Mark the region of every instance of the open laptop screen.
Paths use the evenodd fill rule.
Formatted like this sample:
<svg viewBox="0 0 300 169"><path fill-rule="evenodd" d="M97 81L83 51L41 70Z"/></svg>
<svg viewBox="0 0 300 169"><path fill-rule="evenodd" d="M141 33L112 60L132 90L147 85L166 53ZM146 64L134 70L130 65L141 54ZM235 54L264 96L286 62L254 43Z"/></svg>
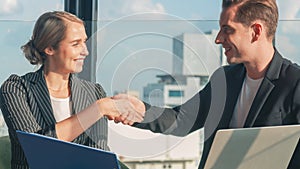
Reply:
<svg viewBox="0 0 300 169"><path fill-rule="evenodd" d="M295 149L300 136L300 125L290 125L288 126L284 126L262 127L252 128L230 129L219 130L216 135L213 142L212 147L209 153L208 158L206 162L205 169L218 169L237 168L241 169L258 168L266 168L271 169L280 168L287 168L292 156Z"/></svg>

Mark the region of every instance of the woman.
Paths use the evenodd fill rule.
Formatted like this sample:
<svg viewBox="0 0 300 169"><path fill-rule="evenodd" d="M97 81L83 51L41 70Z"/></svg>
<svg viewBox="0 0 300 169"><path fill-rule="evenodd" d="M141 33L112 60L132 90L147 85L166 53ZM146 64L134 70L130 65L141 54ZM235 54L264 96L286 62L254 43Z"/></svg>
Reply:
<svg viewBox="0 0 300 169"><path fill-rule="evenodd" d="M29 168L21 147L18 142L15 131L18 130L37 133L57 138L66 141L71 141L76 143L98 148L105 150L109 150L107 143L107 118L112 119L118 118L123 120L123 123L128 124L142 120L143 116L130 106L130 103L123 100L113 100L105 95L103 88L98 84L92 83L78 78L74 74L82 71L85 57L89 54L86 45L87 37L83 21L70 13L59 11L48 12L40 16L35 25L31 40L23 46L21 48L29 62L34 65L42 65L38 71L28 73L22 76L12 75L3 83L0 94L1 108L5 120L8 127L11 143L12 157L11 168Z"/></svg>

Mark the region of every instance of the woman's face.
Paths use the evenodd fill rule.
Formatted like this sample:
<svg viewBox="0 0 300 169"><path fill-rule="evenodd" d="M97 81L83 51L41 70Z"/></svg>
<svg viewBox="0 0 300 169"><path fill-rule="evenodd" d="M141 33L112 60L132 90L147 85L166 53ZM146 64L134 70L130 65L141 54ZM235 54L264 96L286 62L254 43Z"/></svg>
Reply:
<svg viewBox="0 0 300 169"><path fill-rule="evenodd" d="M85 30L84 25L80 23L72 22L67 21L67 28L65 33L65 37L59 44L57 49L53 49L52 48L53 52L52 54L48 56L49 65L48 70L63 74L73 73L77 73L81 72L83 68L84 60L89 53L86 45L87 37Z"/></svg>

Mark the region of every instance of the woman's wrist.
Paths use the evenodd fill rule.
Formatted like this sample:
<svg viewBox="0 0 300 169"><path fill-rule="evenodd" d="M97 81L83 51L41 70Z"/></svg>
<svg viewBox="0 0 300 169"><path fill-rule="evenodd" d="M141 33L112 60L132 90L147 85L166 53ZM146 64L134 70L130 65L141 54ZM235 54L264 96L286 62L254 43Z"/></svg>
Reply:
<svg viewBox="0 0 300 169"><path fill-rule="evenodd" d="M96 101L96 105L97 105L98 112L101 116L105 116L109 115L109 114L111 110L109 108L113 106L111 98L107 97L105 98L103 98Z"/></svg>

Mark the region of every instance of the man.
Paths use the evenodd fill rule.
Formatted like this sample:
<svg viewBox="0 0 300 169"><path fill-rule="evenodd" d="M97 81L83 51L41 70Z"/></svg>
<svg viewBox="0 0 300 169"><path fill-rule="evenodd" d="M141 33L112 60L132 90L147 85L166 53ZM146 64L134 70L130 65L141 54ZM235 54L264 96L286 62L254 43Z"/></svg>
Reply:
<svg viewBox="0 0 300 169"><path fill-rule="evenodd" d="M282 57L273 45L273 41L275 34L278 21L278 9L275 0L223 0L222 9L219 22L220 26L220 30L216 38L215 42L222 45L225 50L225 54L230 65L222 67L213 74L208 84L203 89L184 104L171 109L154 107L146 104L146 115L143 123L136 123L134 126L145 129L149 129L154 132L183 136L188 134L203 127L205 132L205 140L203 153L199 168L203 168L205 164L214 137L217 130L230 128L253 127L300 124L300 68L286 59Z"/></svg>

